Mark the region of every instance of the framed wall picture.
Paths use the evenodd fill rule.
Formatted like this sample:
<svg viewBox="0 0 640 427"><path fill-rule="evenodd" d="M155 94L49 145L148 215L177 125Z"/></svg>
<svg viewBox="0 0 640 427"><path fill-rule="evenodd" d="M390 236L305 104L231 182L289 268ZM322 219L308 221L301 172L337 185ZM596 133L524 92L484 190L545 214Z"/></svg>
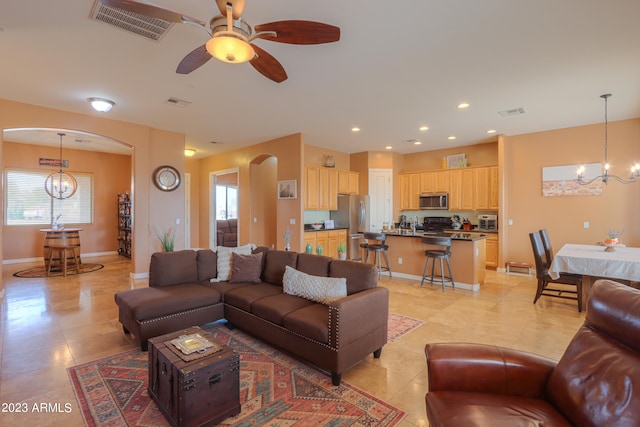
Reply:
<svg viewBox="0 0 640 427"><path fill-rule="evenodd" d="M278 182L278 199L297 199L297 180L283 180Z"/></svg>

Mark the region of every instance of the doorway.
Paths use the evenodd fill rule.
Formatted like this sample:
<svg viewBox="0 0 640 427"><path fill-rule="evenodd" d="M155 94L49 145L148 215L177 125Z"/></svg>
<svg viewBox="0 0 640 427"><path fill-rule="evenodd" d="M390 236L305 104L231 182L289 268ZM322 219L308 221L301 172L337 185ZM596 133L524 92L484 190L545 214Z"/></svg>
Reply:
<svg viewBox="0 0 640 427"><path fill-rule="evenodd" d="M210 198L211 202L210 213L210 247L213 248L219 246L238 246L238 233L239 229L238 212L238 202L239 172L237 168L230 170L222 171L211 174L211 190Z"/></svg>
<svg viewBox="0 0 640 427"><path fill-rule="evenodd" d="M370 210L370 230L382 230L383 224L385 222L393 221L392 200L393 200L392 173L392 169L369 169L369 182Z"/></svg>

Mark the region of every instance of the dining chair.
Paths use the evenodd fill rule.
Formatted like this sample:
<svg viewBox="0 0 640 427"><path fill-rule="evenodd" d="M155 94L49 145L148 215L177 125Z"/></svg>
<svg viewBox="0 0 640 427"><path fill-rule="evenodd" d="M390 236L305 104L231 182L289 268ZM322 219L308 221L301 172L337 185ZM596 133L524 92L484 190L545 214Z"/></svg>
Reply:
<svg viewBox="0 0 640 427"><path fill-rule="evenodd" d="M543 246L546 258L546 265L549 270L550 269L554 254L548 232L546 229L540 229L539 231Z"/></svg>
<svg viewBox="0 0 640 427"><path fill-rule="evenodd" d="M576 300L578 303L578 311L582 312L582 276L577 274L561 273L557 279L553 279L549 274L549 270L546 264L546 257L541 235L539 231L529 233L536 266L537 288L536 294L533 303L535 304L541 296L547 296L566 299ZM549 287L550 284L558 284L576 286L575 290L553 287Z"/></svg>

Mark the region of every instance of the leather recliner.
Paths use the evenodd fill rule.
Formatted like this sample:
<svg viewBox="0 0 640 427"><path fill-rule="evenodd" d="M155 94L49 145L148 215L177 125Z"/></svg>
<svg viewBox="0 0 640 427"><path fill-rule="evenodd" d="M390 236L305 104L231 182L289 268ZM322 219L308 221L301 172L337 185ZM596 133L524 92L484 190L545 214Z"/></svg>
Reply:
<svg viewBox="0 0 640 427"><path fill-rule="evenodd" d="M474 344L448 343L427 344L425 350L427 358L429 391L426 396L426 410L430 426L498 427L503 426L640 426L640 291L610 280L599 280L593 286L587 308L586 319L570 343L561 359L557 362L532 354L495 346Z"/></svg>

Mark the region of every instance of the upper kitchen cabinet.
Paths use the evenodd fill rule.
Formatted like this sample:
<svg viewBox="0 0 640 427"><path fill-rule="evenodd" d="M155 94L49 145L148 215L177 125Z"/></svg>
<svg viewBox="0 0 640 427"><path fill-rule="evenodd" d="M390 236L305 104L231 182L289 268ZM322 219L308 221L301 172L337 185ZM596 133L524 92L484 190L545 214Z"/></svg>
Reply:
<svg viewBox="0 0 640 427"><path fill-rule="evenodd" d="M305 191L304 210L317 210L319 205L319 167L305 166L304 169L304 187Z"/></svg>
<svg viewBox="0 0 640 427"><path fill-rule="evenodd" d="M474 169L476 174L475 179L476 209L493 210L498 210L498 166L492 166L490 167L482 167Z"/></svg>
<svg viewBox="0 0 640 427"><path fill-rule="evenodd" d="M475 210L475 198L474 194L475 190L475 173L474 169L461 168L463 169L453 169L449 171L449 210Z"/></svg>
<svg viewBox="0 0 640 427"><path fill-rule="evenodd" d="M420 193L434 193L449 192L449 180L448 171L443 170L441 171L432 171L424 172L420 173Z"/></svg>
<svg viewBox="0 0 640 427"><path fill-rule="evenodd" d="M304 165L305 193L304 210L337 210L337 204L338 194L357 194L358 186L358 173L330 168Z"/></svg>
<svg viewBox="0 0 640 427"><path fill-rule="evenodd" d="M421 173L410 173L408 174L403 174L399 176L400 182L400 210L415 210L419 209L419 198L421 191Z"/></svg>
<svg viewBox="0 0 640 427"><path fill-rule="evenodd" d="M343 170L338 170L338 194L358 194L359 188L359 176L358 172L347 171Z"/></svg>

